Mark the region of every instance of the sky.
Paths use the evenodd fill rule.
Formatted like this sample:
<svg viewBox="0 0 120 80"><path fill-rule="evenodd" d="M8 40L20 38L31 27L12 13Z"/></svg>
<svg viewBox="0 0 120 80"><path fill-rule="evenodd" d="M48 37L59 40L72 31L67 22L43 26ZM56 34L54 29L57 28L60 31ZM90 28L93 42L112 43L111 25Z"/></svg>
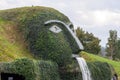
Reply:
<svg viewBox="0 0 120 80"><path fill-rule="evenodd" d="M73 24L76 30L77 27L83 28L83 30L90 32L88 33L93 33L94 35L100 39L101 39L101 43L100 43L104 48L107 42L107 38L109 37L109 30L117 30L118 34L117 34L119 38L120 36L120 0L0 0L0 10L2 10L12 8L28 6L44 6L51 7L58 10L64 14L70 19Z"/></svg>

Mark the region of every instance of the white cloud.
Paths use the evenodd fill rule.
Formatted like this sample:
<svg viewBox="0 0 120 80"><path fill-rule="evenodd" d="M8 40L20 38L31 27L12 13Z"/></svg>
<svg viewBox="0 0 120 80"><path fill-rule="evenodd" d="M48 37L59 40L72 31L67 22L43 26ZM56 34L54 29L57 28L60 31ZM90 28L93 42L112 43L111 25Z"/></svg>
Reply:
<svg viewBox="0 0 120 80"><path fill-rule="evenodd" d="M120 11L115 12L115 11L106 10L102 10L88 11L84 10L86 11L76 11L75 23L76 22L77 22L77 26L78 25L84 29L86 31L91 32L101 39L101 45L105 47L106 43L107 43L107 39L109 36L109 30L117 30L118 34L118 37L120 37Z"/></svg>
<svg viewBox="0 0 120 80"><path fill-rule="evenodd" d="M8 8L7 3L5 0L0 0L0 9L5 9L7 6Z"/></svg>
<svg viewBox="0 0 120 80"><path fill-rule="evenodd" d="M75 19L76 23L78 21L83 25L91 25L89 26L95 25L99 25L100 26L101 24L101 27L105 25L120 25L120 12L115 12L107 10L97 10L95 11L76 11L76 18L75 16L76 20ZM78 22L77 24L79 24Z"/></svg>
<svg viewBox="0 0 120 80"><path fill-rule="evenodd" d="M101 10L103 11L95 11L93 12L94 18L94 19L96 22L94 23L97 23L99 25L111 25L109 24L114 25L120 25L120 13L118 13L106 10Z"/></svg>
<svg viewBox="0 0 120 80"><path fill-rule="evenodd" d="M105 24L109 21L111 17L108 11L94 11L93 14L94 18L93 16L95 23L96 23L100 25Z"/></svg>

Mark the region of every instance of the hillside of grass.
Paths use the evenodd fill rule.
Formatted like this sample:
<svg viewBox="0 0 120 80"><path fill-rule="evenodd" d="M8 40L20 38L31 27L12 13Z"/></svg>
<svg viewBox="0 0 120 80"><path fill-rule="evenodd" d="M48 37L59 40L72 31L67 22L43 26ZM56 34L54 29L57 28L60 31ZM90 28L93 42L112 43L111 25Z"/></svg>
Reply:
<svg viewBox="0 0 120 80"><path fill-rule="evenodd" d="M15 23L13 23L13 22L1 19L0 20L0 62L12 61L19 58L24 57L32 58L33 60L33 58L29 51L25 48L26 44L24 41L24 38L23 40L22 36L20 32L19 33L16 27Z"/></svg>
<svg viewBox="0 0 120 80"><path fill-rule="evenodd" d="M108 58L105 58L95 55L85 52L81 52L80 55L80 56L84 57L86 61L91 62L99 61L104 62L106 62L112 65L114 68L117 74L120 76L120 62L115 61L107 59Z"/></svg>

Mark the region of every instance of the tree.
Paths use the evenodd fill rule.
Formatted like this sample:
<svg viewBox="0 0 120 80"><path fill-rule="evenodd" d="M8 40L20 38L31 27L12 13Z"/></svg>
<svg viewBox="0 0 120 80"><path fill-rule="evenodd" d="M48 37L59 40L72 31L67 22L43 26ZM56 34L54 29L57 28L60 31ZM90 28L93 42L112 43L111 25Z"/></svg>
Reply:
<svg viewBox="0 0 120 80"><path fill-rule="evenodd" d="M108 57L109 55L111 59L112 59L116 58L114 56L116 55L117 51L117 41L118 43L117 36L117 31L115 30L110 30L109 33L108 43L106 45L107 49L106 47L106 50L108 54Z"/></svg>
<svg viewBox="0 0 120 80"><path fill-rule="evenodd" d="M116 58L120 60L120 38L117 42L117 50L115 55L115 59Z"/></svg>
<svg viewBox="0 0 120 80"><path fill-rule="evenodd" d="M98 54L99 53L101 49L99 48L102 46L99 45L100 41L101 40L96 37L91 33L90 33L83 31L83 29L79 27L78 27L76 31L76 34L79 39L82 43L84 47L84 51L95 54Z"/></svg>

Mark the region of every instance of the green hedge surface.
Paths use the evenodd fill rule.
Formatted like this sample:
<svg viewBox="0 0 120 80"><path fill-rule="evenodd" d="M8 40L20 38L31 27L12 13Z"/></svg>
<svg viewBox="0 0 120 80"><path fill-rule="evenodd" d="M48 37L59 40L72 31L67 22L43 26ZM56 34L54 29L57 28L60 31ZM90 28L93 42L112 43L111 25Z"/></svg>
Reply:
<svg viewBox="0 0 120 80"><path fill-rule="evenodd" d="M12 62L6 63L0 63L0 73L11 73L21 75L25 77L25 80L82 80L82 74L80 69L77 63L76 62L72 64L69 68L69 69L65 70L67 69L59 69L58 71L58 66L57 64L50 61L46 61L40 60L39 61L33 60L35 61L25 58L21 58L23 59L18 59ZM92 80L111 80L112 76L112 73L110 65L104 62L90 62L86 63L88 64L91 74L92 78ZM75 70L76 69L78 70Z"/></svg>
<svg viewBox="0 0 120 80"><path fill-rule="evenodd" d="M112 78L112 71L111 67L108 63L104 62L96 61L98 62L88 62L89 69L91 73L92 80L111 80Z"/></svg>
<svg viewBox="0 0 120 80"><path fill-rule="evenodd" d="M24 76L26 80L35 80L36 75L35 77L35 75L34 64L32 60L26 59L17 59L19 60L15 60L14 62L4 63L2 63L2 66L0 68L0 72L3 73L13 73L17 74L22 75Z"/></svg>
<svg viewBox="0 0 120 80"><path fill-rule="evenodd" d="M60 80L59 74L58 72L58 68L57 64L54 63L49 61L35 61L25 58L21 58L23 59L18 59L12 62L6 63L0 63L0 73L9 73L21 75L25 77L25 80Z"/></svg>

